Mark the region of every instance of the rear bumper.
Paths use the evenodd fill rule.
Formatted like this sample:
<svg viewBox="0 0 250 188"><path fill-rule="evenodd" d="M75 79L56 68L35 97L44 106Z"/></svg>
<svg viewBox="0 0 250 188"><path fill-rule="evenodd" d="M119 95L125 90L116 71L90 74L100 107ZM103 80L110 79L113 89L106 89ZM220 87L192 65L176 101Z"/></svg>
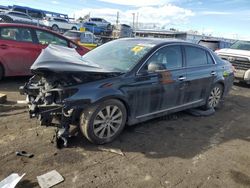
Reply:
<svg viewBox="0 0 250 188"><path fill-rule="evenodd" d="M246 70L242 70L236 69L236 72L234 73L235 79L249 83L250 83L250 69Z"/></svg>

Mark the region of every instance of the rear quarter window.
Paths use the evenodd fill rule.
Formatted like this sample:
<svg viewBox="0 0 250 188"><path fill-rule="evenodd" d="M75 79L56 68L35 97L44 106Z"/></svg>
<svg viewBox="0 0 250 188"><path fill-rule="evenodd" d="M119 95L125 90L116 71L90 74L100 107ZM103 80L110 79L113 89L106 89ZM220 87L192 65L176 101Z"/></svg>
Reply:
<svg viewBox="0 0 250 188"><path fill-rule="evenodd" d="M204 50L203 49L191 46L185 46L185 50L186 60L187 67L191 67L204 65L208 64L207 52Z"/></svg>

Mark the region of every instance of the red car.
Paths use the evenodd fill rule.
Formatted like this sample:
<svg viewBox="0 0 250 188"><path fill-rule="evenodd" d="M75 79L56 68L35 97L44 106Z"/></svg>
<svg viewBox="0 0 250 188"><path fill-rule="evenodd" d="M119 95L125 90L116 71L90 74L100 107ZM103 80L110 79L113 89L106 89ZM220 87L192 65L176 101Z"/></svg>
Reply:
<svg viewBox="0 0 250 188"><path fill-rule="evenodd" d="M71 48L75 48L80 55L83 55L90 50L81 46L61 35L52 31L38 27L29 25L19 24L0 23L0 81L3 77L12 76L19 76L30 75L30 68L31 66L39 55L42 49L46 48L50 44L54 44L64 46Z"/></svg>

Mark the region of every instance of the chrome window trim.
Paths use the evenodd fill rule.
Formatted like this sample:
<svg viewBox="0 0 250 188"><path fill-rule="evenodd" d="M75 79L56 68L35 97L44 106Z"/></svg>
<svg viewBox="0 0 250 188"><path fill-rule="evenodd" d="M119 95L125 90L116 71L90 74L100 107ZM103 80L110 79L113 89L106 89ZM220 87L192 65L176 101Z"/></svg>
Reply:
<svg viewBox="0 0 250 188"><path fill-rule="evenodd" d="M201 46L197 46L196 44L184 43L174 43L172 44L166 44L160 47L151 54L142 64L136 72L136 76L141 75L139 72L140 72L142 68L152 56L156 53L161 49L165 47L172 46L180 46L181 48L184 47L185 49L185 46L189 46L204 50L206 52L211 56L215 66L216 63L217 65L217 63L210 50L208 50ZM165 70L171 71L183 69L187 68L191 68L192 67L187 67L184 62L184 61L186 57L183 56L186 54L183 54L183 50L181 50L182 54L182 66L181 68L167 69ZM194 67L198 67L210 65L212 64L204 64L206 65L196 66L191 66Z"/></svg>

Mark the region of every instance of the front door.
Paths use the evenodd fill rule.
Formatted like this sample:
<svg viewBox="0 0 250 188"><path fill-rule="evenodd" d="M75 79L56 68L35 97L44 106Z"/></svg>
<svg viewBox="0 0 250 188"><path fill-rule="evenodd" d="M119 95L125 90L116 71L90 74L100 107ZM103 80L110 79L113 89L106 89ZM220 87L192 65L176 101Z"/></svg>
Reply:
<svg viewBox="0 0 250 188"><path fill-rule="evenodd" d="M177 45L170 45L172 46L167 46L160 49L153 54L138 73L135 79L134 86L134 95L131 99L132 99L135 112L137 118L144 117L151 115L157 114L174 108L183 104L184 96L186 73L183 68L182 53L181 47ZM162 68L159 70L155 70L151 68L156 65Z"/></svg>

